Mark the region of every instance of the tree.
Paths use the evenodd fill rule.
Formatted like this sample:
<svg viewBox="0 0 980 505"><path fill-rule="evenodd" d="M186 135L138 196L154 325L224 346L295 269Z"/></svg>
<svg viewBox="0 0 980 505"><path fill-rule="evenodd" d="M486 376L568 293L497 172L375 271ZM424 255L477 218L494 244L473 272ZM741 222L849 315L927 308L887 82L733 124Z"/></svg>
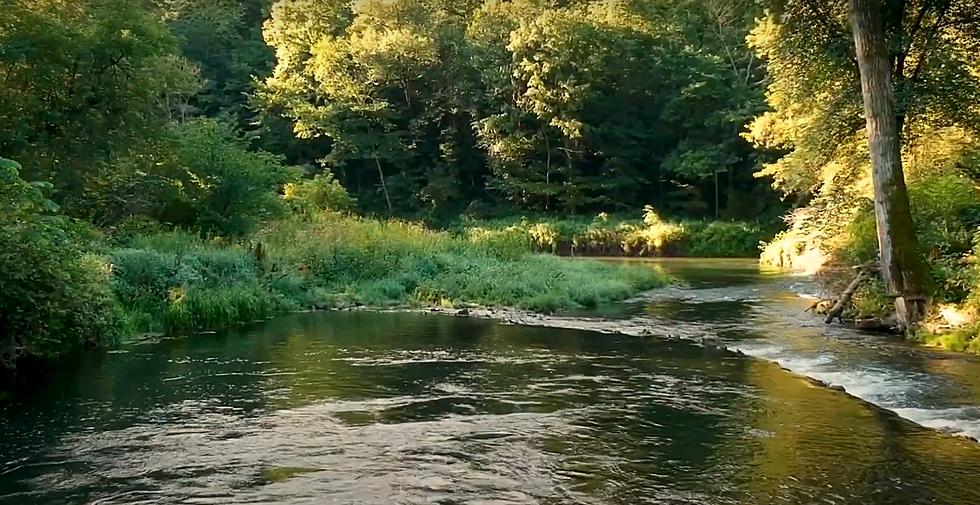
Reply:
<svg viewBox="0 0 980 505"><path fill-rule="evenodd" d="M888 41L880 15L881 4L875 0L848 0L861 82L871 159L881 270L888 294L894 298L894 304L901 324L906 327L917 322L924 314L923 264L919 256L918 244L912 218L902 165L899 121L891 79L892 71L888 49Z"/></svg>
<svg viewBox="0 0 980 505"><path fill-rule="evenodd" d="M331 3L314 17L298 13L296 1L278 3L266 28L266 39L277 49L278 61L274 75L265 81L261 95L266 106L280 107L293 121L298 136L310 138L329 137L331 150L322 154L322 162L360 196L359 200L368 204L379 201L387 213L407 213L427 207L434 213L462 204L474 184L482 185L478 173L485 164L474 148L468 86L474 81L468 69L463 38L466 6L433 1L413 2L399 0L361 2L354 9L346 2Z"/></svg>
<svg viewBox="0 0 980 505"><path fill-rule="evenodd" d="M268 75L272 71L273 54L262 38L262 24L272 4L272 0L215 0L204 2L193 0L155 0L171 30L178 39L183 56L198 65L206 88L193 99L197 112L212 117L222 116L236 122L239 127L254 127L254 113L249 109L248 98L254 87L254 79Z"/></svg>
<svg viewBox="0 0 980 505"><path fill-rule="evenodd" d="M753 187L754 156L738 132L763 104L758 82L759 66L743 42L755 7L739 0L693 0L679 4L658 1L518 0L505 2L380 0L320 2L315 11L299 0L278 1L265 28L267 41L277 49L277 68L260 93L267 110L279 109L292 120L298 136L330 139L321 159L367 208L403 214L424 210L427 217L450 215L474 200L502 201L519 208L582 211L635 209L653 198L664 207L692 215L721 214L721 203L738 182ZM709 18L715 31L694 29Z"/></svg>
<svg viewBox="0 0 980 505"><path fill-rule="evenodd" d="M873 186L861 81L853 31L848 20L847 3L827 0L783 0L768 2L769 10L750 34L750 43L767 65L769 76L766 99L771 109L755 119L747 136L759 147L777 155L777 160L764 166L759 175L772 176L776 188L805 207L793 221L794 233L828 253L831 259L851 258L863 262L874 258L852 256L853 239L843 231L872 208ZM879 7L886 45L886 60L894 94L894 111L904 176L910 187L950 174L965 177L971 145L980 131L980 81L975 55L980 43L980 23L973 1L912 0L904 2L883 2ZM918 232L931 223L916 222Z"/></svg>
<svg viewBox="0 0 980 505"><path fill-rule="evenodd" d="M26 168L23 176L29 180L50 182L53 186L53 196L71 215L86 215L90 207L91 186L113 170L108 164L111 157L138 148L143 140L157 135L169 119L168 96L184 91L197 91L192 83L197 77L188 72L177 55L175 41L162 21L135 2L124 0L39 0L28 2L14 2L0 10L0 114L0 153L21 160Z"/></svg>
<svg viewBox="0 0 980 505"><path fill-rule="evenodd" d="M748 144L737 135L763 102L757 81L757 67L744 43L734 33L748 31L748 10L730 9L736 13L719 22L724 30L719 37L703 27L713 15L708 2L687 2L681 6L654 2L574 2L564 7L548 9L548 2L486 3L475 15L468 30L481 58L475 59L492 102L484 103L478 130L494 171L492 182L508 199L523 206L577 211L636 208L652 194L660 207L702 216L710 206L719 214L717 174L726 173L730 184L739 168L749 180L754 164ZM694 199L676 197L685 188L693 189ZM706 181L710 183L710 196L696 189ZM699 202L710 197L711 205Z"/></svg>
<svg viewBox="0 0 980 505"><path fill-rule="evenodd" d="M225 235L240 235L251 231L259 221L274 216L280 210L281 200L278 194L283 185L295 177L294 171L283 165L280 157L266 152L251 149L248 140L244 138L230 125L216 120L200 118L174 127L172 155L162 160L171 185L168 198L161 198L162 207L155 216L161 221L204 232Z"/></svg>

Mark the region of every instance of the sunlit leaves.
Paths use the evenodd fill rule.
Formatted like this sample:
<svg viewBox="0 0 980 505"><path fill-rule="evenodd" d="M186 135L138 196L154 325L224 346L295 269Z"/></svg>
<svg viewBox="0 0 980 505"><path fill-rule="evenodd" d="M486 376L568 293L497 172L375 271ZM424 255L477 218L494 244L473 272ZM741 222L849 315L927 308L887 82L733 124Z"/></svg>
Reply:
<svg viewBox="0 0 980 505"><path fill-rule="evenodd" d="M758 146L796 151L761 171L774 177L777 187L787 192L833 193L852 184L863 184L868 175L865 152L854 147L863 135L864 121L853 43L847 23L845 2L819 1L782 1L756 27L748 41L766 61L771 77L766 98L773 110L761 116L753 124L749 136ZM976 60L967 50L980 40L975 13L970 16L963 2L929 2L925 0L903 3L903 10L887 13L886 22L892 29L893 70L900 117L904 120L906 139L912 138L913 132L922 128L961 127L978 131L980 114L975 105L980 99L980 78L971 72ZM910 168L915 172L918 161L913 160Z"/></svg>

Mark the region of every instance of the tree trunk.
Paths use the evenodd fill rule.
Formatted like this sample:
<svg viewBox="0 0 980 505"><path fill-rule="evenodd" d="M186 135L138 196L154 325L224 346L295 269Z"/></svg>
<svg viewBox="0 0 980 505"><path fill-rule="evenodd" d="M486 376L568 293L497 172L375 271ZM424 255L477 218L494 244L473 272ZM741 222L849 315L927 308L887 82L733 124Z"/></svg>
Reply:
<svg viewBox="0 0 980 505"><path fill-rule="evenodd" d="M849 0L850 14L861 81L873 178L875 211L880 254L881 273L889 295L894 298L895 308L900 323L906 330L920 320L924 311L923 266L914 229L902 167L900 138L891 73L891 60L882 21L880 0Z"/></svg>
<svg viewBox="0 0 980 505"><path fill-rule="evenodd" d="M714 216L715 220L718 220L720 215L720 207L719 184L719 178L717 169L715 169L714 174Z"/></svg>
<svg viewBox="0 0 980 505"><path fill-rule="evenodd" d="M381 164L377 154L375 154L374 159L377 169L380 180L381 186L386 200L387 208L389 216L392 215L392 206L385 179Z"/></svg>

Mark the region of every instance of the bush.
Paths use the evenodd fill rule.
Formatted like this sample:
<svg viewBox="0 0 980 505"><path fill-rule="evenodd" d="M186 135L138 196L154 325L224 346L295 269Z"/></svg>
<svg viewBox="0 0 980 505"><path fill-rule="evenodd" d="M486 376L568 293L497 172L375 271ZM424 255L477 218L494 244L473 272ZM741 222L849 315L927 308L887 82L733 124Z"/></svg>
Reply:
<svg viewBox="0 0 980 505"><path fill-rule="evenodd" d="M352 210L356 202L341 184L334 178L332 173L327 172L317 175L312 179L286 184L284 190L285 200L297 211L303 213L311 213L321 211L333 211L342 212Z"/></svg>
<svg viewBox="0 0 980 505"><path fill-rule="evenodd" d="M254 229L257 223L280 214L283 208L279 193L284 183L293 178L293 171L284 166L279 157L265 152L249 150L249 142L230 126L218 121L207 119L198 119L180 125L176 128L174 154L168 162L172 167L171 179L176 189L170 200L163 202L163 209L157 217L164 222L210 234L234 236L243 235Z"/></svg>
<svg viewBox="0 0 980 505"><path fill-rule="evenodd" d="M621 298L663 282L663 278L652 269L634 266L624 267L588 261L571 261L528 254L526 237L519 228L509 227L502 230L472 229L465 237L455 238L446 233L429 231L414 224L394 221L384 222L322 213L312 220L279 222L263 231L260 239L268 245L271 260L293 265L302 273L307 284L331 293L346 293L347 300L376 305L407 302L428 304L471 303L550 310L556 303L560 307L585 306ZM293 239L298 235L305 238L300 241Z"/></svg>
<svg viewBox="0 0 980 505"><path fill-rule="evenodd" d="M565 255L602 256L689 256L712 257L758 257L760 243L773 235L757 224L738 222L703 222L699 221L669 222L663 220L651 206L644 208L643 219L625 219L602 214L591 220L583 218L556 219L542 218L535 220L524 218L520 220L470 221L460 224L456 231L466 236L495 236L505 232L513 237L514 242L526 242L533 251Z"/></svg>
<svg viewBox="0 0 980 505"><path fill-rule="evenodd" d="M364 219L326 212L268 224L253 240L262 245L263 254L242 246L177 232L140 237L111 252L112 290L124 308L131 327L140 331L183 332L221 327L235 322L262 318L301 307L341 306L357 303L379 306L399 304L429 304L450 305L464 303L518 307L539 310L588 306L629 296L637 291L664 283L661 275L649 268L564 260L531 254L521 230L474 231L469 237L453 237L447 233L431 231L413 223Z"/></svg>
<svg viewBox="0 0 980 505"><path fill-rule="evenodd" d="M973 234L980 222L980 192L975 183L964 175L955 173L946 173L909 184L909 195L913 216L922 250L930 258L965 254L971 249Z"/></svg>
<svg viewBox="0 0 980 505"><path fill-rule="evenodd" d="M686 233L687 251L690 256L701 257L753 257L759 255L760 245L767 236L760 226L748 223L715 221L707 223L700 222L686 223Z"/></svg>
<svg viewBox="0 0 980 505"><path fill-rule="evenodd" d="M98 345L115 340L122 331L120 314L108 289L106 266L94 256L87 254L80 237L81 227L58 213L57 205L44 197L46 185L26 182L19 178L19 164L0 158L0 287L0 366L13 367L20 355L53 357L87 345Z"/></svg>
<svg viewBox="0 0 980 505"><path fill-rule="evenodd" d="M968 178L955 174L948 173L916 181L909 186L911 208L921 251L928 265L933 296L939 302L960 302L968 295L970 279L963 264L964 256L970 252L972 236L979 223L977 217L980 213L980 192ZM878 246L876 224L873 203L867 199L859 208L842 238L831 242L831 246L837 248L832 254L841 262L854 265L876 260L878 256Z"/></svg>
<svg viewBox="0 0 980 505"><path fill-rule="evenodd" d="M533 235L529 235L527 231L515 226L511 226L501 229L495 229L478 227L467 229L465 233L466 240L473 245L484 248L498 256L515 258L538 248L534 241Z"/></svg>

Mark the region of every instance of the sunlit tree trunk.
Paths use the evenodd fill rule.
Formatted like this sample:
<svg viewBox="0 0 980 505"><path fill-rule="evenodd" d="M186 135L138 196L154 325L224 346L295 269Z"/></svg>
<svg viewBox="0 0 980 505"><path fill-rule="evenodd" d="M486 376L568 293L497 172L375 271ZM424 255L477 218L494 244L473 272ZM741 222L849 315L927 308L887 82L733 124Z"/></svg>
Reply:
<svg viewBox="0 0 980 505"><path fill-rule="evenodd" d="M861 80L874 187L874 198L882 277L890 296L894 297L896 312L900 323L907 328L921 319L924 307L923 266L913 225L901 159L900 134L896 112L888 44L882 21L880 0L849 0L850 14Z"/></svg>

